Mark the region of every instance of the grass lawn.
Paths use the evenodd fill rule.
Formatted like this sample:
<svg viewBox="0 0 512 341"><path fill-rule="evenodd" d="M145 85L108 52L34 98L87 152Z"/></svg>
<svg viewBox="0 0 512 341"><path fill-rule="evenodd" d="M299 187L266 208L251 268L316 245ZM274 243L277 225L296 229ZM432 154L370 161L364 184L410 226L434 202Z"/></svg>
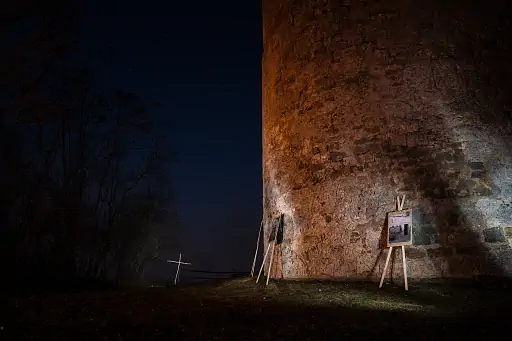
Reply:
<svg viewBox="0 0 512 341"><path fill-rule="evenodd" d="M501 285L411 284L407 294L402 287L388 284L379 291L376 283L361 283L302 281L288 281L272 282L267 286L250 278L243 278L179 287L112 290L10 295L2 309L0 339L91 340L322 340L406 340L442 340L450 338L454 340L484 340L494 336L508 339L512 294L510 286Z"/></svg>

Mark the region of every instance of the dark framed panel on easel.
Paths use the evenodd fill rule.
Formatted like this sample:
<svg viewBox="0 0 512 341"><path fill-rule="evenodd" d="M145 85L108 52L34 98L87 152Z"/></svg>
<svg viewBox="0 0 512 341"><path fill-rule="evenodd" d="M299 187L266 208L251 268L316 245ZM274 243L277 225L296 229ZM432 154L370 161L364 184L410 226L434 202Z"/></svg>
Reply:
<svg viewBox="0 0 512 341"><path fill-rule="evenodd" d="M284 214L280 214L278 218L275 219L272 223L272 229L269 238L269 242L276 242L276 244L280 244L283 242L284 224Z"/></svg>

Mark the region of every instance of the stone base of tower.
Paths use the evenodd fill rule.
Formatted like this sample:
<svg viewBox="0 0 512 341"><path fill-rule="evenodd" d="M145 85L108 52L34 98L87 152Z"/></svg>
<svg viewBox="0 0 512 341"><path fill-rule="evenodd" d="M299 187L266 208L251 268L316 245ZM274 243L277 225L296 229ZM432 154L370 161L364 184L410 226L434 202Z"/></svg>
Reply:
<svg viewBox="0 0 512 341"><path fill-rule="evenodd" d="M380 208L376 207L375 216L366 216L367 210L363 208L361 215L343 218L336 213L336 206L342 206L343 202L336 202L331 206L320 194L320 187L315 207L304 210L304 206L294 205L293 200L285 195L278 199L282 202L271 210L277 213L277 208L287 203L289 210L278 210L285 213L285 238L283 244L276 247L272 277L291 279L314 278L339 278L378 279L383 271L388 249L384 247L385 241L383 234L386 212L393 209L393 194L386 198L390 204ZM480 276L512 276L512 253L509 240L506 236L508 229L487 227L480 230L474 226L470 229L459 231L452 231L442 234L434 227L428 216L424 216L429 207L413 206L414 245L405 247L408 276L415 279L440 278L472 278ZM470 219L482 213L475 211L474 207L490 201L486 199L468 201L466 210L458 206L457 210L458 218L447 212L443 215L447 219ZM397 280L403 277L402 256L399 248L394 248L390 263L390 271ZM440 199L438 209L443 210L450 200ZM314 212L309 220L301 213L305 211Z"/></svg>

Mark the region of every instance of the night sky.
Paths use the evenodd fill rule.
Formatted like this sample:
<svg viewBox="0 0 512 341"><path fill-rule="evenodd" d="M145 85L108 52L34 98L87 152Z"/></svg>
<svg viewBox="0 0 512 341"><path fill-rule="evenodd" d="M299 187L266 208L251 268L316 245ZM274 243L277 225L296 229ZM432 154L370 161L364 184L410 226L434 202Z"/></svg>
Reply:
<svg viewBox="0 0 512 341"><path fill-rule="evenodd" d="M104 57L97 68L98 84L104 88L119 88L136 94L147 103L161 103L163 107L155 111L158 120L164 122L158 128L172 140L172 148L178 152L181 162L172 169L180 218L184 232L176 252L182 251L185 259L194 262L194 268L245 271L250 270L261 214L261 30L259 0L215 1L200 0L184 2L168 1L87 1L81 25L80 48L84 55L93 55L99 50Z"/></svg>

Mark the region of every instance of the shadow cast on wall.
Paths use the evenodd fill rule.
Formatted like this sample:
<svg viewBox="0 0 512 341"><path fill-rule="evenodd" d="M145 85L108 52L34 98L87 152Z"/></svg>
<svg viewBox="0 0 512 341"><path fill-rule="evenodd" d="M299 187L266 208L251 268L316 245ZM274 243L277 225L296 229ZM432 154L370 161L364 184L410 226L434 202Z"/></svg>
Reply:
<svg viewBox="0 0 512 341"><path fill-rule="evenodd" d="M388 145L385 151L401 172L405 186L400 189L420 206L415 212L416 231L414 238L414 245L440 244L440 248L411 252L412 257L430 257L443 277L502 277L512 274L512 251L503 230L512 223L511 196L512 155L511 151L512 117L510 113L512 98L511 68L507 65L512 56L512 41L505 28L511 26L511 10L495 1L478 1L467 4L456 1L429 3L435 9L431 11L432 21L442 27L442 33L432 29L425 38L439 39L429 47L430 57L428 68L417 67L417 71L423 70L429 73L424 83L416 86L427 90L416 103L421 105L412 109L409 115L413 116L415 111L428 110L433 123L424 123L419 132L431 141L427 143L415 143L414 139L408 140L405 146Z"/></svg>

